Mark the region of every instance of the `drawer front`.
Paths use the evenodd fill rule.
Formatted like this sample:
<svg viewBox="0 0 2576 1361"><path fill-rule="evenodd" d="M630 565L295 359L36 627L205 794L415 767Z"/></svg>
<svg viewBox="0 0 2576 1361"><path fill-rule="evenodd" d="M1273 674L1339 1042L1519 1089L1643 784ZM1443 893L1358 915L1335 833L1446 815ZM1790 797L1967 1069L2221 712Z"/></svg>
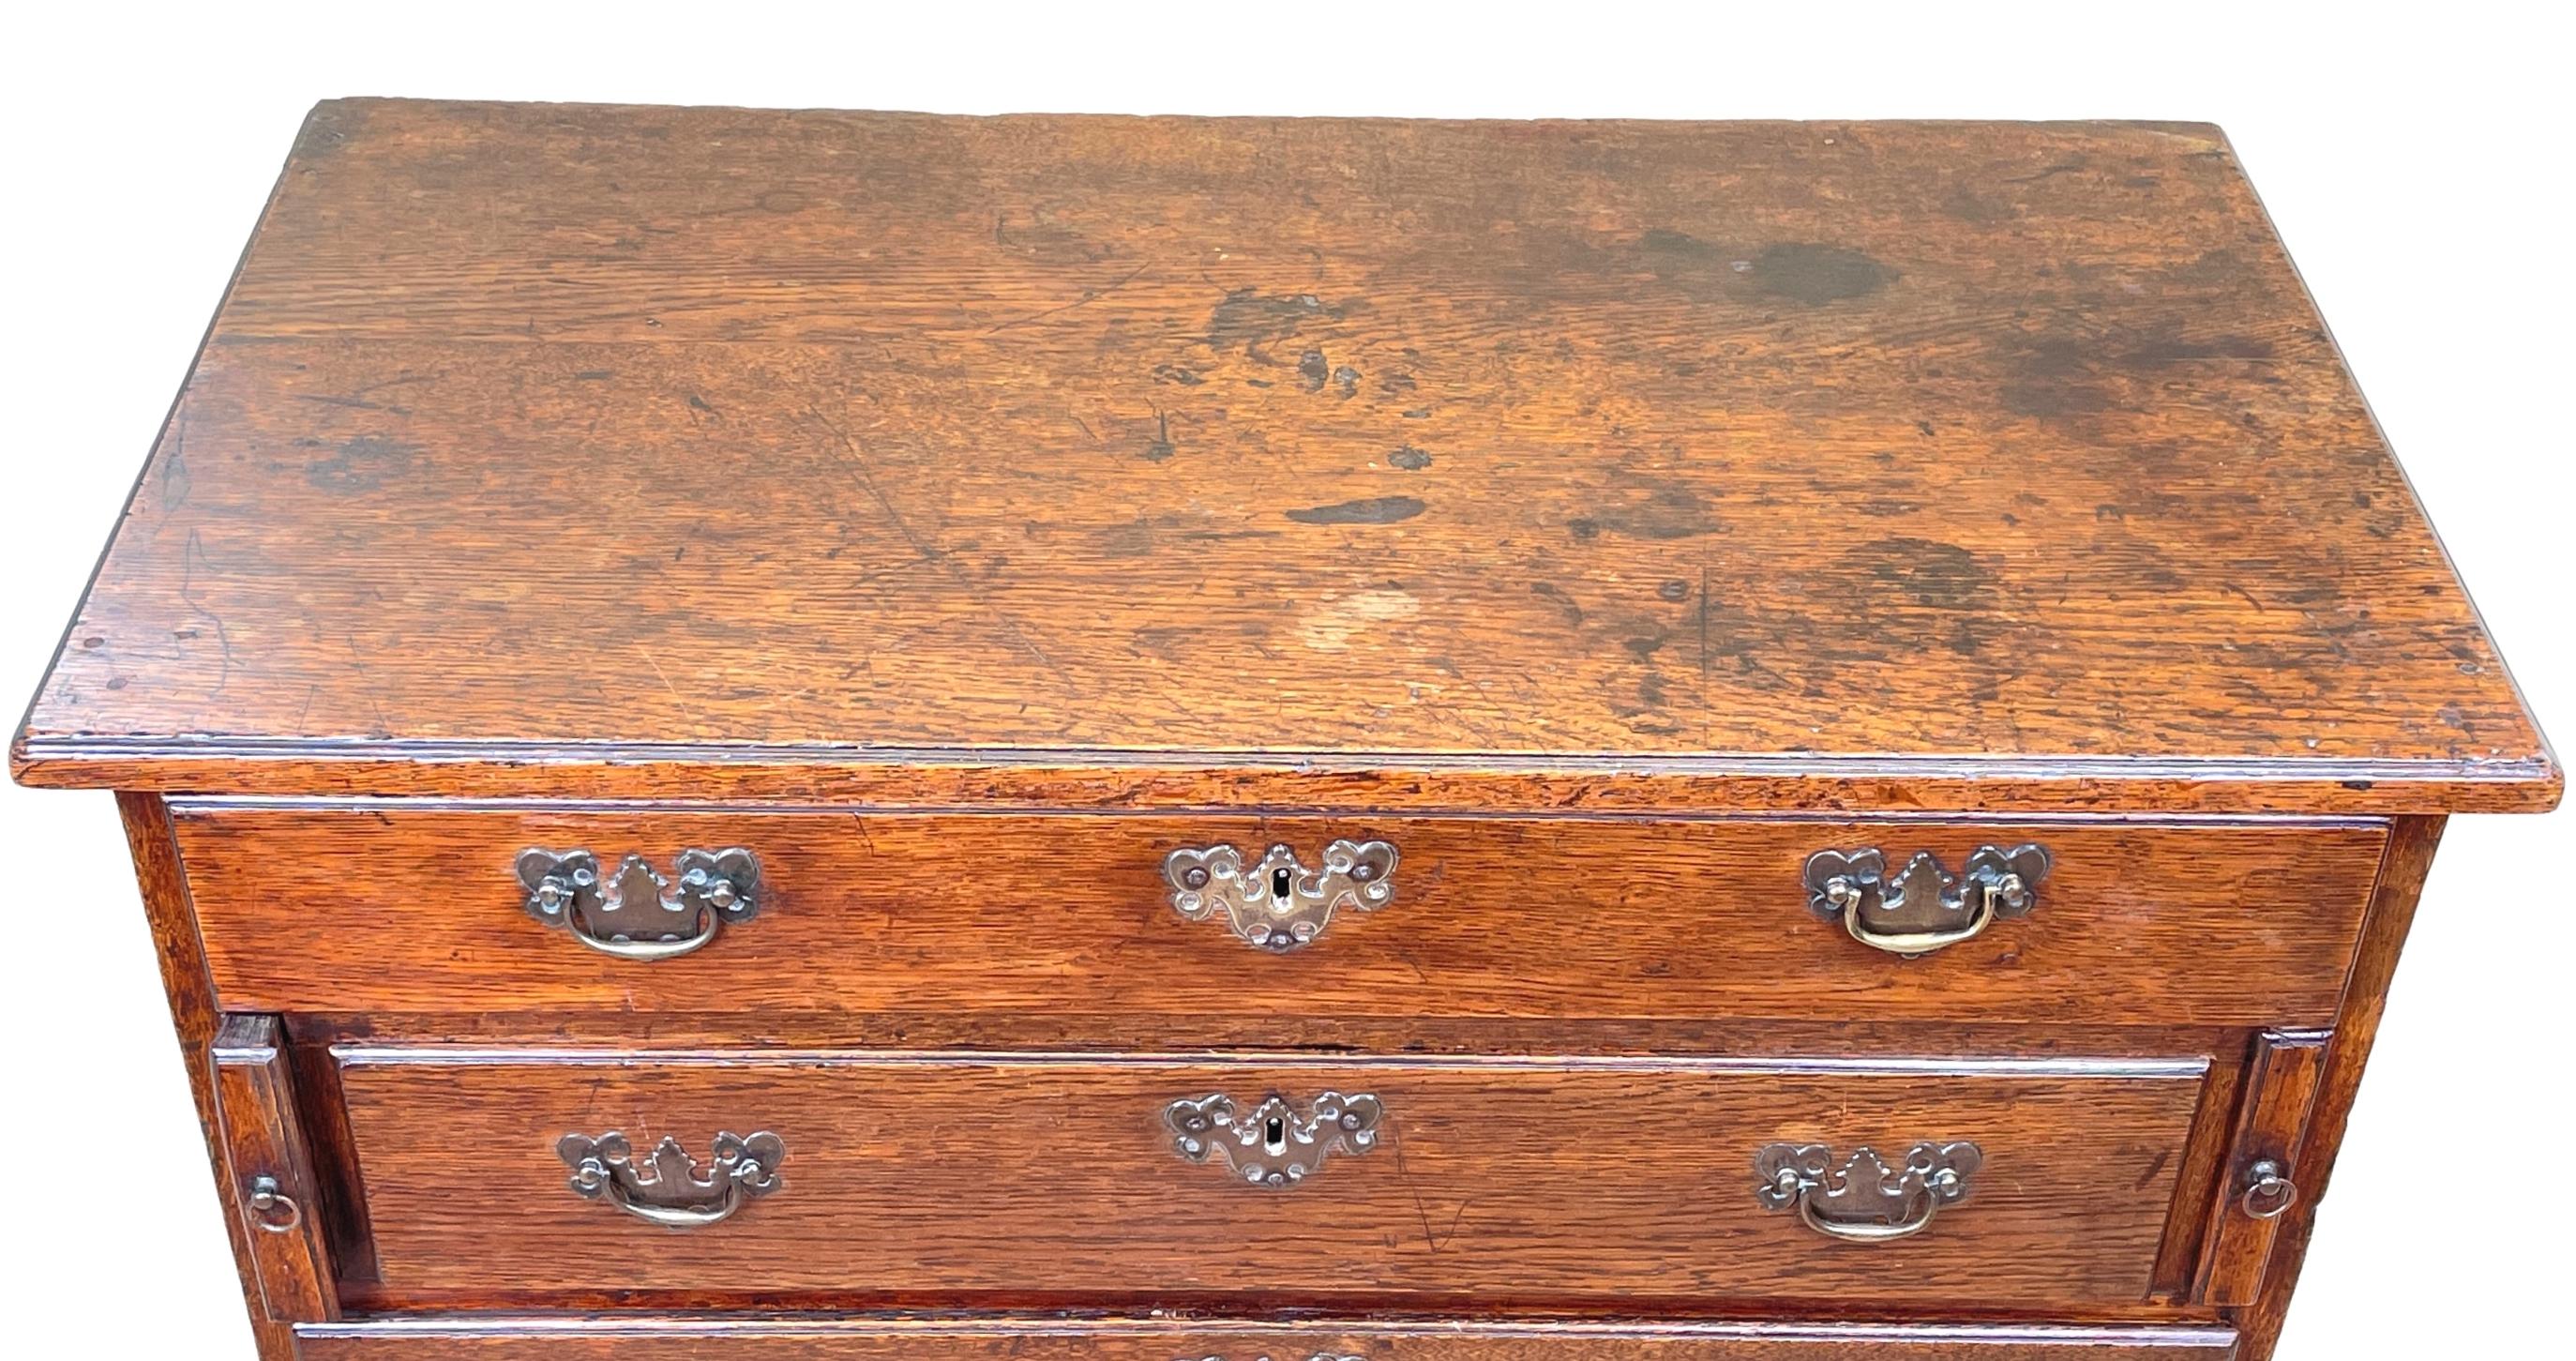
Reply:
<svg viewBox="0 0 2576 1361"><path fill-rule="evenodd" d="M966 1321L787 1317L726 1320L675 1318L626 1322L489 1319L428 1320L315 1326L297 1330L302 1361L770 1361L1259 1361L1310 1361L1678 1361L2228 1361L2235 1336L2225 1328L1804 1325L1792 1322L1668 1324L1514 1323L1485 1320L1268 1324L1230 1321L1011 1319Z"/></svg>
<svg viewBox="0 0 2576 1361"><path fill-rule="evenodd" d="M500 1286L527 1300L701 1293L976 1302L1227 1296L1421 1306L1439 1300L1781 1300L1826 1310L1877 1305L1949 1309L2138 1303L2147 1293L2206 1072L2200 1061L1997 1060L1954 1067L1918 1062L1450 1059L1363 1064L1269 1055L1211 1059L765 1052L478 1051L341 1047L346 1124L386 1301L407 1307L464 1302ZM1853 1161L1862 1144L1883 1152L1888 1168Z"/></svg>
<svg viewBox="0 0 2576 1361"><path fill-rule="evenodd" d="M754 810L182 805L174 820L213 978L231 1010L488 1013L588 1007L697 1014L816 1011L1220 1016L1298 1015L1532 1018L1823 1018L2292 1025L2330 1022L2386 834L2378 823L1838 821L1449 817L1015 815ZM1256 946L1210 888L1186 914L1177 850L1241 847L1248 883L1273 881L1257 863L1274 843L1316 871L1334 841L1393 846L1397 862L1380 883L1313 877L1336 909L1298 917L1314 934L1290 950L1286 927ZM681 957L641 960L587 947L574 933L615 934L583 903L541 920L518 866L528 850L589 852L598 878L647 918L713 937ZM1867 914L1911 889L1981 933L1913 956L1864 943L1809 878L1813 856L1876 851L1883 868ZM714 855L740 847L757 867L722 917L680 887L686 855L707 886ZM1979 923L2002 852L2044 846L2045 876Z"/></svg>

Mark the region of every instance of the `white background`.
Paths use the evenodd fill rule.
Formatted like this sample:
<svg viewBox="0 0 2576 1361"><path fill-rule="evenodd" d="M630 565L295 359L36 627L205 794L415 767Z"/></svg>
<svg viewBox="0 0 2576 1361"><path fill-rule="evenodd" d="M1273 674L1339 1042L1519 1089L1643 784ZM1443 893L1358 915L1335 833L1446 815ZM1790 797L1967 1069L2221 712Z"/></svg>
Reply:
<svg viewBox="0 0 2576 1361"><path fill-rule="evenodd" d="M304 112L317 98L357 94L911 109L1476 116L2137 118L2215 120L2228 130L2539 715L2576 743L2567 532L2571 430L2570 32L2541 6L1972 5L1404 7L1330 4L903 6L369 4L207 7L167 17L64 4L12 20L0 59L9 163L0 172L0 262L7 269L1 404L0 704L33 690ZM2576 1160L2563 1100L2573 815L2456 820L2431 881L2282 1351L2287 1361L2565 1353L2559 1315L2571 1274L2567 1167ZM240 1299L109 797L0 789L0 870L14 886L0 970L10 1218L0 1256L22 1355L44 1355L47 1329L158 1355L249 1357Z"/></svg>

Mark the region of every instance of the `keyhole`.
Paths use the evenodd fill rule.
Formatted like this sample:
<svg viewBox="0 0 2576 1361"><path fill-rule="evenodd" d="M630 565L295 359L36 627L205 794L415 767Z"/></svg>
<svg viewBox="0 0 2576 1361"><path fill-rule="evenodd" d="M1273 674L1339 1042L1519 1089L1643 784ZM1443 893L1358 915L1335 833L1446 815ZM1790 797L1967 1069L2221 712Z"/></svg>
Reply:
<svg viewBox="0 0 2576 1361"><path fill-rule="evenodd" d="M1285 903L1292 895L1292 872L1285 867L1274 870L1271 885L1272 897Z"/></svg>
<svg viewBox="0 0 2576 1361"><path fill-rule="evenodd" d="M1285 1129L1284 1118L1277 1116L1267 1117L1264 1129L1266 1149L1275 1155L1285 1147Z"/></svg>

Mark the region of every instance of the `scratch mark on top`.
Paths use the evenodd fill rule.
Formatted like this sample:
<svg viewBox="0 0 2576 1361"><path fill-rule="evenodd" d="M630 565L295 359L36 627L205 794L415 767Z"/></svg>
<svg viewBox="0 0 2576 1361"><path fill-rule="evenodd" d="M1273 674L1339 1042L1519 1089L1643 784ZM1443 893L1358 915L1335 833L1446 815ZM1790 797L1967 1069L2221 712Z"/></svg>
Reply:
<svg viewBox="0 0 2576 1361"><path fill-rule="evenodd" d="M359 396L332 394L297 393L292 395L294 400L368 411L377 411L399 416L410 416L414 409L405 406L373 402Z"/></svg>
<svg viewBox="0 0 2576 1361"><path fill-rule="evenodd" d="M1700 585L1697 603L1696 618L1698 637L1698 665L1703 678L1709 674L1710 664L1709 569L1704 563L1700 570Z"/></svg>
<svg viewBox="0 0 2576 1361"><path fill-rule="evenodd" d="M1043 650L1012 615L982 598L966 572L948 555L917 532L884 493L866 467L865 455L851 434L809 403L806 408L808 416L832 435L840 448L840 461L897 532L923 562L936 565L1018 644L1073 694L1083 693L1076 681Z"/></svg>
<svg viewBox="0 0 2576 1361"><path fill-rule="evenodd" d="M996 323L987 329L986 334L990 334L1064 313L1087 305L1124 287L1146 272L1150 264L1139 266L1120 279L1101 288L1087 289L1073 301L1033 313Z"/></svg>
<svg viewBox="0 0 2576 1361"><path fill-rule="evenodd" d="M686 702L664 669L648 647L639 640L632 645L660 680L666 690L675 701Z"/></svg>
<svg viewBox="0 0 2576 1361"><path fill-rule="evenodd" d="M216 635L220 652L218 680L210 696L220 696L228 684L234 659L232 646L222 617L196 597L195 574L200 565L210 565L203 549L199 530L191 529L184 544L182 575L177 594L191 611L206 620Z"/></svg>
<svg viewBox="0 0 2576 1361"><path fill-rule="evenodd" d="M177 510L187 502L192 486L192 476L185 460L184 448L187 429L187 419L184 409L174 418L167 457L163 461L160 489L160 506L165 513Z"/></svg>

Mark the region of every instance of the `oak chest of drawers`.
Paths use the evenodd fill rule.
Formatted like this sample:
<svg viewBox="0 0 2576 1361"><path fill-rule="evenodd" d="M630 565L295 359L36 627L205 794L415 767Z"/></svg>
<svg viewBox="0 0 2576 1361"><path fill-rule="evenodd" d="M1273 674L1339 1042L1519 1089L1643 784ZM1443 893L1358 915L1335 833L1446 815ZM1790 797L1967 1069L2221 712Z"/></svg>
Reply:
<svg viewBox="0 0 2576 1361"><path fill-rule="evenodd" d="M2220 134L2204 125L1455 123L924 116L346 101L312 113L12 757L23 782L118 789L264 1358L1633 1361L2263 1357L2270 1350L2442 819L2551 806L2562 781Z"/></svg>

